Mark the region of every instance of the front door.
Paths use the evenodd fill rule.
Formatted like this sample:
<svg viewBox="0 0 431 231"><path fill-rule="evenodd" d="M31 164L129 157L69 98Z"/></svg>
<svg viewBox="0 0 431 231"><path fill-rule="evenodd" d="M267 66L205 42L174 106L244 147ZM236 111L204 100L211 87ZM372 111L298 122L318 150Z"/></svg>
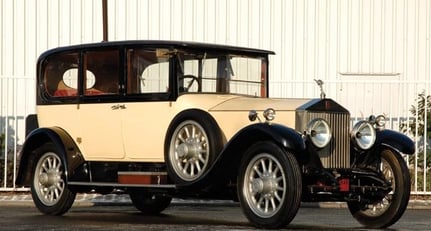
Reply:
<svg viewBox="0 0 431 231"><path fill-rule="evenodd" d="M127 103L122 111L123 125L123 135L126 158L136 161L163 162L164 139L166 134L166 130L171 120L172 108L169 99L173 91L170 88L171 84L169 80L170 66L170 57L168 49L140 48L135 49L128 49L126 53L128 70L126 93Z"/></svg>

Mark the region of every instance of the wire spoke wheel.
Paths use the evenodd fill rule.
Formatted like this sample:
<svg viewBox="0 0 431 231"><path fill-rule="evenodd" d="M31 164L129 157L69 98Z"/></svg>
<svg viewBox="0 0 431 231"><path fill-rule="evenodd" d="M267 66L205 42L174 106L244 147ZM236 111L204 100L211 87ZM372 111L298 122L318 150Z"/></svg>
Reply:
<svg viewBox="0 0 431 231"><path fill-rule="evenodd" d="M57 148L51 143L47 143L35 150L37 157L36 161L33 167L33 177L31 187L31 192L33 200L36 206L42 213L52 215L61 215L68 211L72 205L75 199L76 193L71 191L67 186L66 177L66 167L63 161L62 156L58 154Z"/></svg>
<svg viewBox="0 0 431 231"><path fill-rule="evenodd" d="M240 165L238 177L238 196L243 212L250 222L257 227L269 229L280 228L290 223L295 216L300 205L302 189L301 172L298 164L293 154L269 141L263 141L254 144L246 151Z"/></svg>
<svg viewBox="0 0 431 231"><path fill-rule="evenodd" d="M392 202L393 196L394 191L393 190L387 194L381 201L371 204L369 204L365 205L362 211L365 214L371 217L377 217L382 215L388 209ZM380 170L385 177L387 181L391 183L391 185L392 189L396 188L396 182L394 179L394 171L387 161L386 159L382 159L382 161L380 165Z"/></svg>
<svg viewBox="0 0 431 231"><path fill-rule="evenodd" d="M358 201L351 201L347 202L349 210L356 220L368 228L385 228L393 224L400 219L400 218L405 211L407 207L410 195L410 175L406 163L399 153L396 152L389 149L385 149L380 152L381 158L379 171L391 187L391 191L387 193L380 199L370 203L364 204L364 202Z"/></svg>
<svg viewBox="0 0 431 231"><path fill-rule="evenodd" d="M182 179L186 181L191 181L196 179L201 176L208 166L210 158L209 154L210 147L208 141L208 137L203 127L198 123L192 120L187 120L180 124L174 132L172 137L170 154L172 153L170 160L177 175Z"/></svg>
<svg viewBox="0 0 431 231"><path fill-rule="evenodd" d="M251 160L246 170L245 176L244 188L243 188L245 197L254 213L263 218L272 216L277 213L281 205L285 198L286 186L286 181L285 174L280 164L277 159L267 153L258 155Z"/></svg>
<svg viewBox="0 0 431 231"><path fill-rule="evenodd" d="M64 168L59 157L55 153L49 152L41 157L38 162L35 169L34 186L39 199L44 204L48 206L55 205L61 197L64 191L65 187L65 183L62 176L64 173Z"/></svg>

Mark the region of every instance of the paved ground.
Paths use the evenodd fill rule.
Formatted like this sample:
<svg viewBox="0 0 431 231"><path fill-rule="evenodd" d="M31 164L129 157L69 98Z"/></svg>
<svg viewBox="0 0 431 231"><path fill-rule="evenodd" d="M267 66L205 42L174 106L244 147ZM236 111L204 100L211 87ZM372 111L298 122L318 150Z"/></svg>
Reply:
<svg viewBox="0 0 431 231"><path fill-rule="evenodd" d="M202 230L215 231L225 230L230 231L237 231L241 230L248 231L256 230L245 217L237 203L223 204L215 200L215 204L203 203L199 201L177 201L166 209L161 215L144 216L131 205L121 205L121 203L130 203L126 197L114 195L102 196L85 194L79 196L77 201L81 205L75 204L68 213L62 216L50 216L42 215L34 206L29 196L23 195L16 196L8 195L7 201L0 201L0 230L15 231L43 231L47 230L70 231L84 230L89 231L115 230L122 231L128 230L133 231L143 230L150 231L168 231L177 230L198 231ZM347 209L301 207L290 225L280 230L302 230L307 231L311 230L362 231L368 231L352 217ZM385 230L392 231L415 231L430 230L430 221L429 210L423 209L409 209L397 223Z"/></svg>
<svg viewBox="0 0 431 231"><path fill-rule="evenodd" d="M247 231L255 229L244 216L238 204L231 201L223 201L185 200L175 199L171 205L160 215L150 216L144 216L135 209L127 195L78 194L72 209L63 216L43 216L35 207L29 192L0 193L0 230L20 230L30 230L34 231L51 230L71 231L82 230L94 231L107 230L132 230L164 231L181 230L193 231L202 230L224 230L235 231L242 230ZM348 231L355 230L368 231L353 218L345 207L345 203L304 203L292 223L287 227L280 230L325 230ZM386 230L391 231L409 231L430 230L429 212L431 208L431 200L426 200L414 198L410 201L409 208L398 222Z"/></svg>
<svg viewBox="0 0 431 231"><path fill-rule="evenodd" d="M86 193L82 193L77 195L75 202L77 204L98 204L103 205L116 204L120 205L122 204L126 205L131 204L130 197L126 194L110 194L106 195ZM14 202L33 203L30 193L26 192L20 192L16 193L10 192L5 193L0 193L0 203ZM413 198L410 201L408 208L411 209L431 209L431 199ZM311 207L334 208L342 208L346 207L345 203L323 202L325 203L303 203L302 207ZM172 203L175 204L193 204L210 203L206 200L190 200L174 199ZM233 202L229 201L217 200L212 200L211 203L220 204L228 204Z"/></svg>

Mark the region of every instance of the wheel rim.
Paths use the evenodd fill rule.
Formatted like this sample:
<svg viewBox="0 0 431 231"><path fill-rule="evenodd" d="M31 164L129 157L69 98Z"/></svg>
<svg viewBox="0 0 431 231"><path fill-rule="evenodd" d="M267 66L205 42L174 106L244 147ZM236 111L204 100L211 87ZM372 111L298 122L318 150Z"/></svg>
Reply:
<svg viewBox="0 0 431 231"><path fill-rule="evenodd" d="M278 160L269 154L259 154L252 159L249 163L246 170L243 188L244 197L253 212L258 216L264 218L270 217L277 213L285 200L286 188L286 177L281 165Z"/></svg>
<svg viewBox="0 0 431 231"><path fill-rule="evenodd" d="M394 172L390 165L389 164L385 159L382 159L382 161L380 165L380 169L382 173L390 184L392 188L392 191L387 194L382 200L376 203L366 205L362 212L367 215L371 217L378 217L384 213L390 206L392 202L395 186L396 188L396 183L394 179Z"/></svg>
<svg viewBox="0 0 431 231"><path fill-rule="evenodd" d="M65 183L62 177L63 173L63 166L60 158L54 153L48 152L43 155L39 160L36 166L34 176L34 187L36 192L39 199L44 205L49 206L55 205L61 197L64 191L65 187Z"/></svg>
<svg viewBox="0 0 431 231"><path fill-rule="evenodd" d="M189 121L185 121L177 127L172 136L170 152L170 160L175 173L182 179L186 181L191 181L196 179L201 176L208 166L209 158L209 147L207 134L201 125L191 120Z"/></svg>

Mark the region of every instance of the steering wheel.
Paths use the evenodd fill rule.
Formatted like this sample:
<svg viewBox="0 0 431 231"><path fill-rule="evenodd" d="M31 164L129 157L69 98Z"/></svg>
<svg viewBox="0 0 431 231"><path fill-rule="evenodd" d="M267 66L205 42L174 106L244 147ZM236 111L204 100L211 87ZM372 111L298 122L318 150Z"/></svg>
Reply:
<svg viewBox="0 0 431 231"><path fill-rule="evenodd" d="M193 75L189 74L187 75L183 75L183 76L179 78L179 80L190 79L191 79L189 83L188 82L187 87L184 87L184 92L188 92L188 91L192 85L196 82L198 85L198 90L199 88L199 82L198 77L197 77Z"/></svg>

